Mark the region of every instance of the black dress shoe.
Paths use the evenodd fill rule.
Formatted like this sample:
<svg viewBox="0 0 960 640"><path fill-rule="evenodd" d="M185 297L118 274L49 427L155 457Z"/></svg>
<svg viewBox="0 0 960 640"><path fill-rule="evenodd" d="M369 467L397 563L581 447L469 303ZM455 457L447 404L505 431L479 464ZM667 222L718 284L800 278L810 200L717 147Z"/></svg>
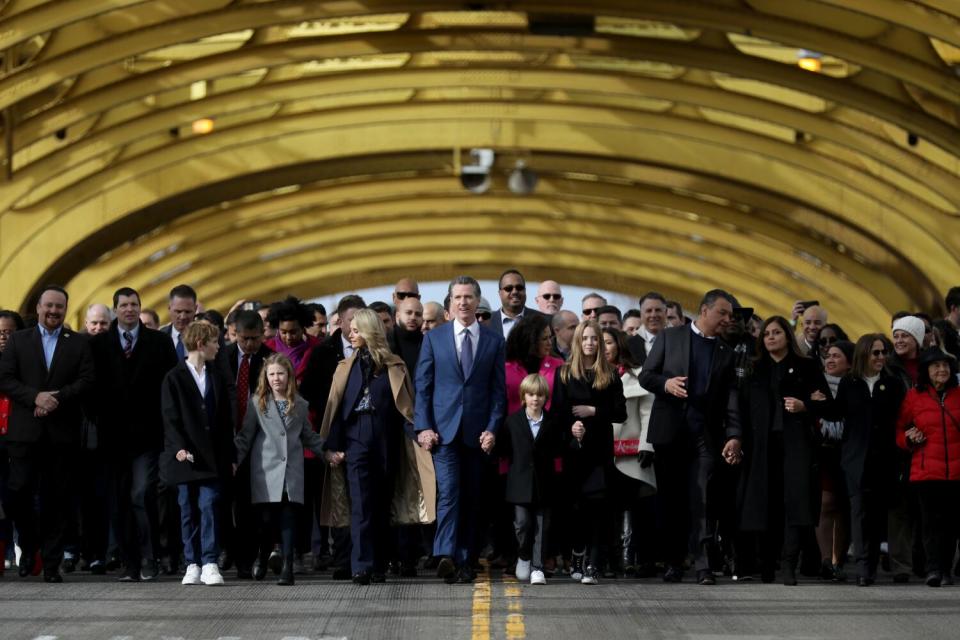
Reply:
<svg viewBox="0 0 960 640"><path fill-rule="evenodd" d="M345 567L337 567L332 573L332 580L347 580L351 579L351 573L349 569Z"/></svg>
<svg viewBox="0 0 960 640"><path fill-rule="evenodd" d="M442 579L448 584L453 584L456 580L456 567L451 558L447 557L442 557L437 566L437 576Z"/></svg>
<svg viewBox="0 0 960 640"><path fill-rule="evenodd" d="M927 574L925 581L925 584L930 587L940 587L942 583L942 575L938 572L934 571Z"/></svg>
<svg viewBox="0 0 960 640"><path fill-rule="evenodd" d="M290 586L294 585L294 577L293 558L286 558L283 562L277 584L283 586Z"/></svg>
<svg viewBox="0 0 960 640"><path fill-rule="evenodd" d="M44 582L51 583L63 583L63 578L59 570L55 569L50 571L44 571L44 577L43 575Z"/></svg>
<svg viewBox="0 0 960 640"><path fill-rule="evenodd" d="M710 570L702 570L697 572L697 583L702 586L711 586L716 584L716 580L713 574Z"/></svg>
<svg viewBox="0 0 960 640"><path fill-rule="evenodd" d="M140 578L144 581L151 581L157 579L159 575L159 567L157 561L153 559L148 559L141 562Z"/></svg>
<svg viewBox="0 0 960 640"><path fill-rule="evenodd" d="M386 582L386 577L385 573L381 572L373 572L370 579L372 583L377 584L381 584Z"/></svg>
<svg viewBox="0 0 960 640"><path fill-rule="evenodd" d="M233 566L234 563L231 555L226 551L222 551L219 556L217 564L221 572L230 570Z"/></svg>
<svg viewBox="0 0 960 640"><path fill-rule="evenodd" d="M95 561L89 565L89 572L93 575L105 575L107 570L106 562L100 561Z"/></svg>
<svg viewBox="0 0 960 640"><path fill-rule="evenodd" d="M797 584L796 571L795 567L787 566L783 570L783 584L786 586L796 586Z"/></svg>
<svg viewBox="0 0 960 640"><path fill-rule="evenodd" d="M32 575L35 565L35 553L22 552L20 562L18 568L18 575L22 578Z"/></svg>
<svg viewBox="0 0 960 640"><path fill-rule="evenodd" d="M270 569L275 575L279 575L282 568L283 559L279 551L273 550L270 555L267 563Z"/></svg>
<svg viewBox="0 0 960 640"><path fill-rule="evenodd" d="M260 581L264 579L266 575L268 568L267 556L263 555L258 560L255 564L253 568L253 576L255 580Z"/></svg>
<svg viewBox="0 0 960 640"><path fill-rule="evenodd" d="M354 584L367 586L371 583L371 576L370 572L366 571L361 571L354 574L353 573L352 580Z"/></svg>
<svg viewBox="0 0 960 640"><path fill-rule="evenodd" d="M683 571L677 567L669 566L666 570L663 577L663 581L667 583L678 583L682 581Z"/></svg>

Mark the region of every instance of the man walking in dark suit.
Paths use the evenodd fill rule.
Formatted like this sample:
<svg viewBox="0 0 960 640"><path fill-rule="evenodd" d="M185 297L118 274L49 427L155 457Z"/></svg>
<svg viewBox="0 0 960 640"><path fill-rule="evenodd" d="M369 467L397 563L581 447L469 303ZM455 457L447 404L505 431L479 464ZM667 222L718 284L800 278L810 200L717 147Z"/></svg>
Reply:
<svg viewBox="0 0 960 640"><path fill-rule="evenodd" d="M663 580L678 583L682 578L681 564L688 552L693 553L698 583L702 585L716 584L707 560L706 547L710 540L707 524L707 495L715 463L720 456L730 465L741 461L741 429L735 378L733 349L719 338L721 331L732 321L733 299L727 292L717 289L706 293L700 305L700 316L691 325L666 329L657 335L639 378L641 385L656 396L652 410L647 439L655 448L659 493L666 510L667 569Z"/></svg>
<svg viewBox="0 0 960 640"><path fill-rule="evenodd" d="M475 576L472 568L476 553L477 518L484 453L490 453L495 443L495 435L505 414L505 343L501 333L479 325L476 316L481 294L478 282L469 276L459 276L450 283L449 290L453 320L427 333L424 337L416 372L415 428L420 446L433 451L438 488L437 529L433 554L443 558L438 565L438 575L448 582L471 582Z"/></svg>
<svg viewBox="0 0 960 640"><path fill-rule="evenodd" d="M237 313L235 318L236 342L228 345L218 353L218 358L222 360L222 365L236 383L237 417L236 430L240 429L249 406L251 394L256 391L264 360L273 352L264 344L264 321L256 311L245 310ZM252 579L252 566L258 546L257 533L259 522L251 504L250 485L250 465L248 457L238 468L234 477L225 483L222 527L225 551L236 562L238 579ZM221 569L226 569L230 565L228 561L221 564Z"/></svg>
<svg viewBox="0 0 960 640"><path fill-rule="evenodd" d="M515 269L511 269L504 272L500 277L498 285L501 304L501 309L493 313L490 321L489 328L501 334L505 341L514 326L524 317L531 315L543 315L540 311L526 307L526 284L523 275Z"/></svg>
<svg viewBox="0 0 960 640"><path fill-rule="evenodd" d="M63 553L64 531L68 515L70 468L78 452L82 419L81 401L94 385L94 365L89 343L85 337L63 327L68 301L68 293L60 286L48 285L41 293L37 307L38 327L17 332L11 336L0 363L0 392L12 399L7 438L10 464L8 512L19 533L22 552L18 575L25 577L32 572L36 549L41 545L45 582L63 582L59 567ZM34 497L39 487L41 504L39 532L34 509Z"/></svg>
<svg viewBox="0 0 960 640"><path fill-rule="evenodd" d="M123 287L114 292L113 305L116 318L106 332L94 336L91 340L96 372L95 409L100 449L115 472L118 518L123 534L121 542L126 569L120 580L126 582L155 579L158 574L157 558L159 554L157 498L156 494L159 477L159 457L163 447L163 423L160 408L161 386L166 373L177 364L178 359L171 341L160 332L146 328L140 321L140 296L133 288Z"/></svg>

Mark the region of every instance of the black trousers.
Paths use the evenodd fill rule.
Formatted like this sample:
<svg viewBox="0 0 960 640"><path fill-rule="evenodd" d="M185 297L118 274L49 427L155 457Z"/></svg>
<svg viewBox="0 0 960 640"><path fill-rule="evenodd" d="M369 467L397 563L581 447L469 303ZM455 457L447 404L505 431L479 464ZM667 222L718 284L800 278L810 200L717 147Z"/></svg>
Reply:
<svg viewBox="0 0 960 640"><path fill-rule="evenodd" d="M705 546L712 540L712 533L708 526L707 496L714 469L714 454L709 449L702 434L682 442L656 446L656 470L661 503L665 509L665 561L673 567L681 567L688 553L693 554L695 570L702 571L710 569Z"/></svg>
<svg viewBox="0 0 960 640"><path fill-rule="evenodd" d="M938 572L945 576L950 576L960 530L960 517L958 517L958 504L960 504L960 481L925 481L915 483L919 497L922 522L923 539L927 572Z"/></svg>
<svg viewBox="0 0 960 640"><path fill-rule="evenodd" d="M858 570L858 576L868 578L875 578L880 554L880 544L883 539L887 515L887 511L884 496L878 491L866 490L849 497L850 507L851 537L853 542L855 558Z"/></svg>
<svg viewBox="0 0 960 640"><path fill-rule="evenodd" d="M351 506L351 568L354 573L364 571L385 572L390 548L390 502L392 495L392 457L387 444L384 421L374 414L353 414L345 426L346 440L346 474Z"/></svg>
<svg viewBox="0 0 960 640"><path fill-rule="evenodd" d="M117 510L122 529L121 547L128 572L136 573L140 568L142 560L152 560L158 558L160 553L159 540L159 515L157 501L157 492L159 472L159 452L146 452L138 455L118 454L119 460L115 463L116 501Z"/></svg>
<svg viewBox="0 0 960 640"><path fill-rule="evenodd" d="M35 443L8 442L7 446L10 458L9 495L7 512L18 532L20 545L24 553L31 557L37 549L41 550L44 570L50 572L57 570L62 560L65 535L70 504L71 468L78 451L76 446L49 443L43 440ZM38 493L40 501L39 518L34 499Z"/></svg>

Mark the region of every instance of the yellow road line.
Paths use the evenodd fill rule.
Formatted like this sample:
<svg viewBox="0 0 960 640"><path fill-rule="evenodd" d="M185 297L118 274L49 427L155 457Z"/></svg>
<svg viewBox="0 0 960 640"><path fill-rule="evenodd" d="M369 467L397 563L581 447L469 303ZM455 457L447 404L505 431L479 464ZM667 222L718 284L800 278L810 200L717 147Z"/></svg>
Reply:
<svg viewBox="0 0 960 640"><path fill-rule="evenodd" d="M515 577L503 575L502 581L505 585L505 596L507 599L507 606L508 612L505 625L505 636L507 640L525 640L525 624L521 601L522 593L522 589Z"/></svg>
<svg viewBox="0 0 960 640"><path fill-rule="evenodd" d="M492 589L488 565L483 561L481 571L478 575L474 585L472 612L472 640L490 640L491 599Z"/></svg>

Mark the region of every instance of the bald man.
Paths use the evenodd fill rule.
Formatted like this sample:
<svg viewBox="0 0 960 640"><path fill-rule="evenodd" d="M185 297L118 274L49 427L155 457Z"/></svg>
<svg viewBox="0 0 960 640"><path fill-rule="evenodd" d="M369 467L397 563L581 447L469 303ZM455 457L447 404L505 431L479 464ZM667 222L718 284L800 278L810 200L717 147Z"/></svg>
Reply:
<svg viewBox="0 0 960 640"><path fill-rule="evenodd" d="M106 331L109 327L112 320L110 310L105 304L96 303L89 306L86 313L84 324L86 333L92 336Z"/></svg>
<svg viewBox="0 0 960 640"><path fill-rule="evenodd" d="M535 301L540 312L552 316L561 310L563 303L563 298L560 286L556 281L550 280L545 280L539 285Z"/></svg>
<svg viewBox="0 0 960 640"><path fill-rule="evenodd" d="M800 325L802 333L801 337L797 344L804 355L809 355L816 352L820 331L827 322L827 311L818 305L814 305L805 309L801 317Z"/></svg>
<svg viewBox="0 0 960 640"><path fill-rule="evenodd" d="M408 277L400 279L396 284L392 297L392 301L394 308L399 308L401 302L408 298L420 299L419 287L417 281Z"/></svg>
<svg viewBox="0 0 960 640"><path fill-rule="evenodd" d="M440 325L444 324L447 320L445 315L443 306L439 303L435 302L427 302L423 307L423 322L421 330L424 334Z"/></svg>

